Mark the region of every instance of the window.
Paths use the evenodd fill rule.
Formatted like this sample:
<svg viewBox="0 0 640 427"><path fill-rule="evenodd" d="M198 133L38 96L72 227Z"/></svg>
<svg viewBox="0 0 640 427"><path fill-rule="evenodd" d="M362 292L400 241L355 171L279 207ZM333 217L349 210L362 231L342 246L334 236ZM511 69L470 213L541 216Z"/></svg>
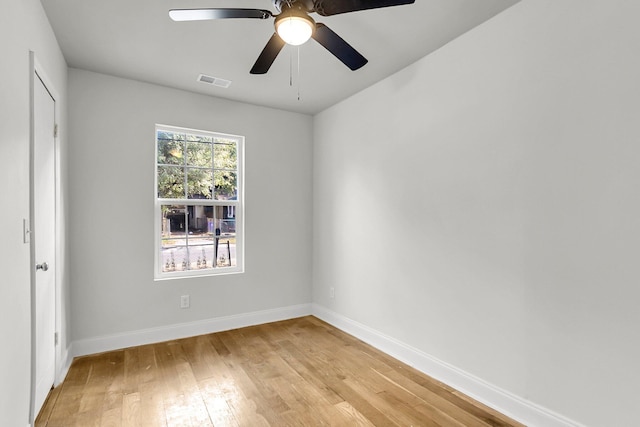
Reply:
<svg viewBox="0 0 640 427"><path fill-rule="evenodd" d="M157 125L156 130L156 191L155 206L156 228L156 278L186 277L238 272L243 271L242 159L243 137Z"/></svg>

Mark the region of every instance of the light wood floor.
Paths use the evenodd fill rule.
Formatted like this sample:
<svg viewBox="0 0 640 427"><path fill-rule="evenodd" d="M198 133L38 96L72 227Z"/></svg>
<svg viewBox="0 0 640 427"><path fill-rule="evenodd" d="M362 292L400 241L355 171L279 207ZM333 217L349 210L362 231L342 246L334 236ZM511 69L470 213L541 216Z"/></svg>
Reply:
<svg viewBox="0 0 640 427"><path fill-rule="evenodd" d="M36 422L36 427L143 426L390 426L522 426L517 423L325 323L312 316L292 320L115 351L75 359L64 382L52 391Z"/></svg>

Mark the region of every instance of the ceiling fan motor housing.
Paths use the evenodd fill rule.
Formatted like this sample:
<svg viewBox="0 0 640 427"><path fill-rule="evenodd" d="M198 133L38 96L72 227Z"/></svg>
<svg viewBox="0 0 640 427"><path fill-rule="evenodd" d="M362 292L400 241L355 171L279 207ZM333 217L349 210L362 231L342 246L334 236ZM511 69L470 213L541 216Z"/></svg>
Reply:
<svg viewBox="0 0 640 427"><path fill-rule="evenodd" d="M296 9L301 10L308 13L315 11L314 2L313 0L273 0L274 7L278 12L282 12L288 9Z"/></svg>

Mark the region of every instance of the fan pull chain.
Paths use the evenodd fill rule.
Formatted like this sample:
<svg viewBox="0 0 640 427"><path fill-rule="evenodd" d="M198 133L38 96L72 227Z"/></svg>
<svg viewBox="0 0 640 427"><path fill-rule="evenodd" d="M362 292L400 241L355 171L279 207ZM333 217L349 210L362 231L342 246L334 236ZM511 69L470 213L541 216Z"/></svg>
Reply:
<svg viewBox="0 0 640 427"><path fill-rule="evenodd" d="M287 49L289 50L290 58L290 87L294 86L293 85L292 83L293 77L292 78L293 71L293 64L292 66L293 58L293 54L291 49Z"/></svg>
<svg viewBox="0 0 640 427"><path fill-rule="evenodd" d="M301 81L300 74L300 46L297 46L297 79L296 83L297 89L297 100L299 101L301 100L300 93L300 79ZM289 81L290 87L293 87L293 53L292 49L289 49L290 57L290 77Z"/></svg>
<svg viewBox="0 0 640 427"><path fill-rule="evenodd" d="M297 46L297 100L300 101L300 82L301 78L300 73L300 46Z"/></svg>

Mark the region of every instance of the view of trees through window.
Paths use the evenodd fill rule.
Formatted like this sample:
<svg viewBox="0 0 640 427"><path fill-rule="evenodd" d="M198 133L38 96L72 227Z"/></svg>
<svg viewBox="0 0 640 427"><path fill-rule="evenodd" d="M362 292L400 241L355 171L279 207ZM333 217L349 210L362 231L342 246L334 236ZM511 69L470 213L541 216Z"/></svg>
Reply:
<svg viewBox="0 0 640 427"><path fill-rule="evenodd" d="M156 133L157 153L157 213L160 217L160 269L162 273L235 267L238 265L237 216L238 206L238 146L239 138L211 133L158 128Z"/></svg>
<svg viewBox="0 0 640 427"><path fill-rule="evenodd" d="M223 200L236 198L237 186L237 146L236 141L163 131L158 131L158 197L176 199L210 199Z"/></svg>

